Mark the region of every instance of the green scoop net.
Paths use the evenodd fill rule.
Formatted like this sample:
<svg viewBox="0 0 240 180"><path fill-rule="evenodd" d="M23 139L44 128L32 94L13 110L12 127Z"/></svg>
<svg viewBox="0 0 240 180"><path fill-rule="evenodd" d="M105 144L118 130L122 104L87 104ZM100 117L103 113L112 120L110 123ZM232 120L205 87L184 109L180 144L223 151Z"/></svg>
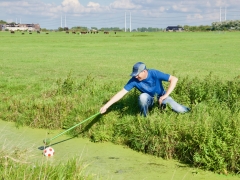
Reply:
<svg viewBox="0 0 240 180"><path fill-rule="evenodd" d="M50 145L51 141L62 135L76 127L89 120L93 118L94 117L95 117L101 113L99 112L86 119L75 125L59 134L51 138L44 139L43 142L45 145Z"/></svg>

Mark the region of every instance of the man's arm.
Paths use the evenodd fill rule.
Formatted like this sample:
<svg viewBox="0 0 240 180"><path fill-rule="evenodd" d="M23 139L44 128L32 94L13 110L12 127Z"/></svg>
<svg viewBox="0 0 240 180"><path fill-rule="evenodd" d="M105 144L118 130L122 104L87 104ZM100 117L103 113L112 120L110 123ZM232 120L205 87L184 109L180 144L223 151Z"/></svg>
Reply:
<svg viewBox="0 0 240 180"><path fill-rule="evenodd" d="M116 94L102 107L101 106L100 112L101 114L105 113L110 106L121 99L124 95L128 93L128 91L123 88L123 89Z"/></svg>
<svg viewBox="0 0 240 180"><path fill-rule="evenodd" d="M171 93L174 89L177 83L178 79L177 77L170 75L169 80L168 80L170 83L168 88L165 94L159 98L159 103L161 104L163 100L167 98Z"/></svg>

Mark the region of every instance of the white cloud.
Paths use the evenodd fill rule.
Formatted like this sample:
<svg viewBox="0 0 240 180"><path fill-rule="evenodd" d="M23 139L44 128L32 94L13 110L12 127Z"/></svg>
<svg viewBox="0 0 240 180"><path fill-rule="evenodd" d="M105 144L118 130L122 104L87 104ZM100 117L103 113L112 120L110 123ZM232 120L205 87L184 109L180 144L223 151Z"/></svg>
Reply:
<svg viewBox="0 0 240 180"><path fill-rule="evenodd" d="M203 19L203 16L200 14L196 14L192 15L187 15L187 19L190 20L192 20Z"/></svg>
<svg viewBox="0 0 240 180"><path fill-rule="evenodd" d="M70 12L75 13L84 12L84 6L82 6L78 0L63 0L62 5L61 7L57 7L58 10L61 11L65 12L66 13Z"/></svg>
<svg viewBox="0 0 240 180"><path fill-rule="evenodd" d="M172 9L176 11L187 12L189 9L187 7L183 7L178 5L174 5L173 4Z"/></svg>
<svg viewBox="0 0 240 180"><path fill-rule="evenodd" d="M167 10L168 9L164 7L160 7L159 6L158 11L163 12Z"/></svg>
<svg viewBox="0 0 240 180"><path fill-rule="evenodd" d="M205 3L206 7L211 7L211 3L208 1Z"/></svg>
<svg viewBox="0 0 240 180"><path fill-rule="evenodd" d="M118 0L114 1L114 2L110 4L110 7L114 9L140 9L141 7L141 5L138 5L131 2L131 0Z"/></svg>
<svg viewBox="0 0 240 180"><path fill-rule="evenodd" d="M89 7L98 8L100 7L100 4L99 3L90 2L86 5Z"/></svg>
<svg viewBox="0 0 240 180"><path fill-rule="evenodd" d="M224 1L219 0L215 0L215 4L214 2L215 6L219 7L224 6L225 6L226 2Z"/></svg>
<svg viewBox="0 0 240 180"><path fill-rule="evenodd" d="M11 8L14 7L12 8L19 7L28 7L33 6L27 1L14 1L16 2L12 1L6 1L4 2L0 2L0 6L1 8L4 7Z"/></svg>
<svg viewBox="0 0 240 180"><path fill-rule="evenodd" d="M81 6L79 1L77 0L63 0L62 5L65 6L76 7L77 5L77 7Z"/></svg>

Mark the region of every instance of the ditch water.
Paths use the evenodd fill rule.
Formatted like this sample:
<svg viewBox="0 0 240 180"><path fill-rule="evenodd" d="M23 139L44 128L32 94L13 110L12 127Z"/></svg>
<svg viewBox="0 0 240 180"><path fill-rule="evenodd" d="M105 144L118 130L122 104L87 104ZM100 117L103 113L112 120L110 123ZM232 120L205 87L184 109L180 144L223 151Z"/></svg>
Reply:
<svg viewBox="0 0 240 180"><path fill-rule="evenodd" d="M72 158L76 157L80 157L81 161L86 167L85 172L88 174L94 175L94 179L115 180L126 180L124 179L139 180L143 179L147 180L201 180L206 179L217 180L221 179L228 180L240 179L236 177L228 175L221 175L210 172L192 168L173 160L166 160L137 152L125 147L119 145L115 145L111 143L95 143L91 142L87 139L79 138L73 138L63 135L53 140L51 146L55 151L54 157L45 157L42 153L44 148L43 139L53 137L62 132L63 131L52 131L41 129L33 129L26 127L22 127L16 128L13 123L0 120L0 147L9 152L16 148L24 150L26 149L29 155L28 161L33 165L36 163L43 163L48 162L56 164L63 163Z"/></svg>

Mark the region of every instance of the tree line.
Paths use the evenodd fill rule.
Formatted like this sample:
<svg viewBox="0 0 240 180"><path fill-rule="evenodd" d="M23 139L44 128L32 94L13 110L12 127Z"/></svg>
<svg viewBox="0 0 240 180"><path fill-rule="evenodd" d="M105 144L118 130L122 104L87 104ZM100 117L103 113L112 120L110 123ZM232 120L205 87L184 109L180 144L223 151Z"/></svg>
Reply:
<svg viewBox="0 0 240 180"><path fill-rule="evenodd" d="M178 26L183 28L185 32L186 31L192 32L201 31L230 31L239 31L240 29L240 20L228 20L230 21L216 22L212 22L212 24L210 25L206 25L192 26L186 25L182 26L178 25ZM141 27L139 28L134 29L130 30L128 27L126 30L128 32L132 31L133 32L153 32L166 31L166 28L162 28L146 27ZM93 27L89 28L92 29L100 31L125 31L125 28L114 27L106 28L108 27L98 29L97 27ZM88 28L86 27L72 27L71 30L80 30L80 29L84 30L88 30ZM63 31L63 28L62 29Z"/></svg>
<svg viewBox="0 0 240 180"><path fill-rule="evenodd" d="M184 25L183 27L185 31L230 31L228 30L233 31L239 31L240 29L240 20L228 20L230 21L217 22L213 22L211 26L209 25L192 26Z"/></svg>
<svg viewBox="0 0 240 180"><path fill-rule="evenodd" d="M229 21L216 22L212 22L212 24L210 25L206 25L192 26L186 25L182 26L178 25L178 26L183 28L185 32L186 31L194 32L197 31L230 31L239 31L240 29L240 20L227 20ZM58 31L64 31L68 30L75 31L86 31L90 30L107 31L125 31L125 29L126 28L112 27L104 27L100 28L94 27L89 28L87 27L75 26L69 29L65 27L65 28L60 27L59 26ZM139 27L141 28L132 29L132 30L128 28L126 30L128 32L132 31L133 32L154 32L163 31L167 30L164 28L144 27ZM3 20L0 20L0 24L7 24L7 22ZM48 30L45 28L41 28L41 30Z"/></svg>

